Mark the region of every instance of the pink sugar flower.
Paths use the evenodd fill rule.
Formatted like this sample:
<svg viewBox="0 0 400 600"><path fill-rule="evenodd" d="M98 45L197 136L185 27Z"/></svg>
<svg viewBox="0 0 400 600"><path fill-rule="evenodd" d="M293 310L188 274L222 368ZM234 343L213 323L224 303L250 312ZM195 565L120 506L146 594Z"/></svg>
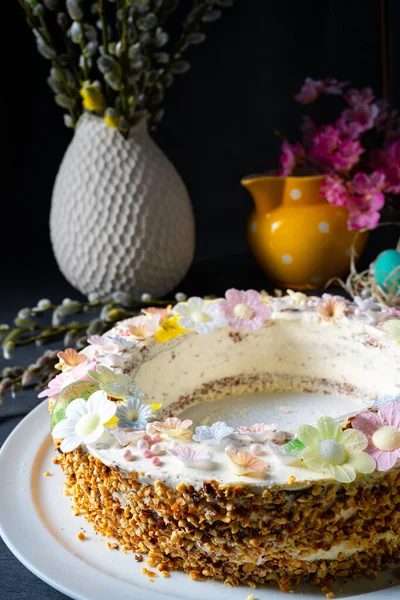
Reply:
<svg viewBox="0 0 400 600"><path fill-rule="evenodd" d="M387 471L397 464L400 460L400 403L396 402L389 402L380 406L377 413L369 411L362 412L352 419L352 427L361 431L367 438L369 443L366 452L376 460L376 466L378 471Z"/></svg>
<svg viewBox="0 0 400 600"><path fill-rule="evenodd" d="M232 288L227 291L225 295L225 300L220 301L219 307L221 311L226 317L230 326L236 328L247 327L253 330L260 329L263 325L265 320L269 318L271 314L271 309L262 302L261 295L255 290L242 291Z"/></svg>
<svg viewBox="0 0 400 600"><path fill-rule="evenodd" d="M88 373L89 370L95 370L96 360L92 359L80 364L69 371L64 372L57 376L48 383L48 387L39 394L38 395L39 398L50 397L56 396L61 392L63 388L72 383L83 380L90 380Z"/></svg>
<svg viewBox="0 0 400 600"><path fill-rule="evenodd" d="M349 193L345 183L338 175L332 174L328 174L325 178L321 186L320 194L331 204L335 206L346 206L347 202L349 198Z"/></svg>
<svg viewBox="0 0 400 600"><path fill-rule="evenodd" d="M344 299L337 299L334 297L325 297L318 307L317 311L321 318L325 321L333 322L344 317L345 316L346 306Z"/></svg>

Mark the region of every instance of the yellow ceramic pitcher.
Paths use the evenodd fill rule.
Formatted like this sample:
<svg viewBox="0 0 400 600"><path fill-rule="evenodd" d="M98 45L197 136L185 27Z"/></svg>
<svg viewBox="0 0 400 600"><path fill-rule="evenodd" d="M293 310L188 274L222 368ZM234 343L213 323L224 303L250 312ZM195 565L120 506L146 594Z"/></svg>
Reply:
<svg viewBox="0 0 400 600"><path fill-rule="evenodd" d="M273 283L279 287L295 289L311 289L321 287L334 276L344 277L349 270L351 253L355 250L357 256L363 252L367 239L367 233L360 233L348 229L347 224L348 213L345 208L330 205L320 194L320 189L324 176L286 177L254 175L243 178L241 183L252 195L256 209L251 215L248 224L248 237L250 246L256 259Z"/></svg>

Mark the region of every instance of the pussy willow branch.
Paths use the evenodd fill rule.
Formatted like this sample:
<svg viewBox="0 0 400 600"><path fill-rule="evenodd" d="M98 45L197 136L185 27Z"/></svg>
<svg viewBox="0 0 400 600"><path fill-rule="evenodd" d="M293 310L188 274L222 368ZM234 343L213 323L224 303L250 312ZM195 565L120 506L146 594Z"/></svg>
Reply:
<svg viewBox="0 0 400 600"><path fill-rule="evenodd" d="M80 302L67 299L58 305L46 300L41 300L36 307L21 309L14 321L14 326L0 325L0 336L4 358L11 359L13 353L16 348L33 344L40 346L49 342L62 341L61 347L72 346L80 350L87 344L87 339L90 335L101 334L113 327L117 321L139 314L141 309L150 305L162 307L175 304L178 300L154 300L149 298L144 301L132 301L128 299L105 302L97 300ZM58 373L54 368L58 360L57 356L58 350L46 350L35 363L25 367L17 366L5 368L0 376L0 406L9 391L14 397L21 389L34 386L38 389L45 387L52 378ZM77 314L85 314L89 312L96 313L92 319L81 322L75 320ZM51 323L38 323L41 318L49 320L51 315ZM68 322L62 323L69 318Z"/></svg>

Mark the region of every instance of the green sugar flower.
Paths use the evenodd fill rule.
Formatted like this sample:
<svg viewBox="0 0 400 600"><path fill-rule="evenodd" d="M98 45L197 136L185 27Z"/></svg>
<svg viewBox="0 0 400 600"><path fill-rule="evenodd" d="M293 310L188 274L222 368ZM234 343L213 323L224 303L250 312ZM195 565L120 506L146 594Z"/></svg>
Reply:
<svg viewBox="0 0 400 600"><path fill-rule="evenodd" d="M309 425L300 426L297 431L297 437L307 447L301 452L301 457L307 466L316 470L326 470L336 480L345 483L349 483L355 480L357 472L367 474L375 471L375 462L372 457L362 451L368 447L368 438L359 431L351 429L342 430L340 424L331 417L321 417L318 421L316 427Z"/></svg>

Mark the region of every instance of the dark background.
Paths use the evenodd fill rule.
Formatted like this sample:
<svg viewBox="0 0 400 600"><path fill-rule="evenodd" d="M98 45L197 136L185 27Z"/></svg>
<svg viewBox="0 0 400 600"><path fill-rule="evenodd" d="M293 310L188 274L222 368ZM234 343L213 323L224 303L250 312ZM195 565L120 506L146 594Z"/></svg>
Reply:
<svg viewBox="0 0 400 600"><path fill-rule="evenodd" d="M272 132L277 129L294 138L302 109L292 100L306 76L321 78L328 76L351 81L357 86L372 86L379 95L383 95L382 6L390 13L386 34L388 49L388 76L385 80L395 107L400 108L400 66L400 0L359 0L235 0L234 7L224 11L223 19L209 26L206 44L192 48L190 52L191 71L177 80L169 91L165 105L166 115L154 138L176 166L187 186L195 209L197 228L197 245L195 263L180 289L192 294L220 293L229 286L263 288L268 284L249 254L244 235L245 221L253 204L239 182L243 175L277 167L279 158L279 142ZM0 98L2 157L0 163L0 250L2 259L0 270L0 322L10 322L19 307L34 305L39 298L48 297L58 302L65 296L78 296L59 273L51 251L48 229L48 219L52 186L58 167L72 134L63 124L62 110L56 106L46 82L49 65L36 51L34 40L16 0L8 1L2 7ZM0 542L0 600L41 599L59 599L63 596L40 581L23 567ZM37 401L33 392L24 392L14 400L10 399L0 412L0 443ZM364 264L373 259L379 250L396 244L398 232L385 227L372 234ZM15 362L29 364L39 351L34 348L18 352ZM13 40L6 40L8 32Z"/></svg>
<svg viewBox="0 0 400 600"><path fill-rule="evenodd" d="M190 48L189 57L192 67L190 72L178 78L168 92L165 105L166 115L154 137L176 166L186 184L194 206L197 225L196 264L212 259L212 269L229 255L245 256L247 252L244 230L246 218L252 206L251 198L239 183L243 175L278 167L279 141L273 132L277 129L295 138L302 108L292 100L307 75L316 78L331 76L341 80L350 80L357 86L372 86L379 96L383 91L381 17L382 6L387 6L390 14L387 35L389 41L391 98L395 106L400 107L400 79L393 76L400 68L400 2L396 0L306 0L302 2L295 0L236 0L232 9L223 10L223 19L207 26L208 38L204 44ZM13 43L2 41L1 106L4 157L1 162L1 225L2 274L18 280L28 272L36 278L38 272L60 280L51 250L48 229L48 218L52 187L58 167L72 134L63 124L63 110L56 106L46 80L50 63L36 53L35 44L17 1L6 4L15 33Z"/></svg>

